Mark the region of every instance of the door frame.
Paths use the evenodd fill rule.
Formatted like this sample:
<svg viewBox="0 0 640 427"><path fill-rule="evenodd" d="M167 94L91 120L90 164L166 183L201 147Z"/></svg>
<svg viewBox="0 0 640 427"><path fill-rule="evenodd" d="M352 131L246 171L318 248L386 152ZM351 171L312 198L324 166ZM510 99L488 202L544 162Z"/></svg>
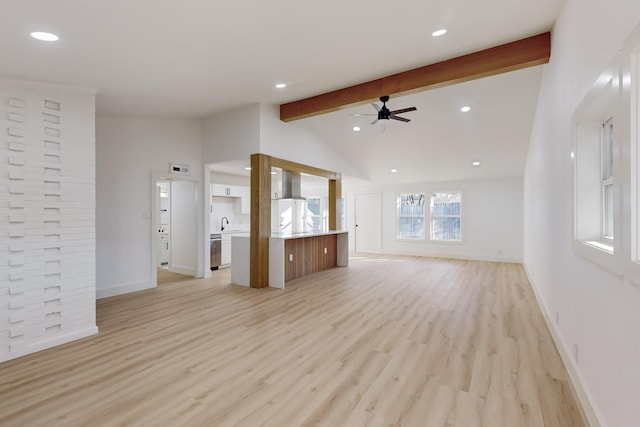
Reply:
<svg viewBox="0 0 640 427"><path fill-rule="evenodd" d="M151 220L150 221L150 246L151 250L150 265L150 270L151 282L155 288L157 285L157 257L159 256L156 249L156 220L154 215L158 215L159 209L159 203L156 194L157 181L190 181L195 183L195 204L194 208L197 216L197 227L195 227L195 239L197 259L196 262L196 278L200 278L204 277L204 226L203 203L201 194L202 190L202 177L197 176L185 175L169 172L151 171L150 188L151 192L150 203Z"/></svg>

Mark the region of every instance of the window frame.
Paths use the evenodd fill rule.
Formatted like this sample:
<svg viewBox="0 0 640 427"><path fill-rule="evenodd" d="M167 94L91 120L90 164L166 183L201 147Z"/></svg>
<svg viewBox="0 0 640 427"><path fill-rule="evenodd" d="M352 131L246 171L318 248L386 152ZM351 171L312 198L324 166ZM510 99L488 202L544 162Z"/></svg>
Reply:
<svg viewBox="0 0 640 427"><path fill-rule="evenodd" d="M620 149L624 138L622 114L620 110L620 87L622 80L619 59L611 64L601 75L575 111L572 117L573 141L573 217L574 225L573 248L576 254L617 275L622 275L624 269L621 254L621 208L619 187L624 175L620 157ZM611 158L605 155L605 135L613 136L612 143ZM606 236L607 219L611 219L612 237ZM609 122L613 127L613 133L606 133L606 126ZM607 201L605 194L609 187L611 198ZM607 160L611 166L610 175L606 169Z"/></svg>
<svg viewBox="0 0 640 427"><path fill-rule="evenodd" d="M614 118L611 116L601 123L600 159L601 171L601 222L600 243L607 243L607 246L613 247L615 233L614 232L615 225L614 204L614 175L615 167L613 151L614 147L615 133Z"/></svg>

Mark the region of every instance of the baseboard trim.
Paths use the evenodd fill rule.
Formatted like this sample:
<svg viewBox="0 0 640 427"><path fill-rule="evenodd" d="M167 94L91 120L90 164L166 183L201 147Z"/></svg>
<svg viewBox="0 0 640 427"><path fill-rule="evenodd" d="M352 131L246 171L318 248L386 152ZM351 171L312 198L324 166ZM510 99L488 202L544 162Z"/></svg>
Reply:
<svg viewBox="0 0 640 427"><path fill-rule="evenodd" d="M177 266L173 265L169 265L168 267L168 271L175 273L191 276L196 276L196 270L192 268Z"/></svg>
<svg viewBox="0 0 640 427"><path fill-rule="evenodd" d="M27 345L20 351L5 355L0 356L0 363L52 348L64 344L84 338L98 333L98 326L92 326L74 332L49 339L37 342L33 344Z"/></svg>
<svg viewBox="0 0 640 427"><path fill-rule="evenodd" d="M548 328L565 366L573 386L588 422L591 427L606 427L593 404L591 395L584 385L584 381L582 376L576 366L572 357L569 349L565 344L546 306L542 300L534 283L532 275L527 265L523 263L523 267L526 275L537 301L539 307L542 313Z"/></svg>
<svg viewBox="0 0 640 427"><path fill-rule="evenodd" d="M106 288L96 290L96 299L101 299L110 297L144 290L149 289L156 287L156 284L152 284L151 282L146 281L142 282L138 282L129 284Z"/></svg>
<svg viewBox="0 0 640 427"><path fill-rule="evenodd" d="M377 253L384 254L406 256L415 256L437 258L453 259L479 261L509 263L522 264L522 258L498 256L470 255L464 254L432 253L416 253L401 251L385 250Z"/></svg>

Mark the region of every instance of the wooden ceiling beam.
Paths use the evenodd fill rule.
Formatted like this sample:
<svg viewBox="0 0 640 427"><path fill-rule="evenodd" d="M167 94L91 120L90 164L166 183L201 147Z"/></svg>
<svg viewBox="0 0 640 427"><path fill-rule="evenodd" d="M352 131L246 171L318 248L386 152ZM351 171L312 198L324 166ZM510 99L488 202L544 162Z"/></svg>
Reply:
<svg viewBox="0 0 640 427"><path fill-rule="evenodd" d="M437 88L547 63L550 57L551 45L550 32L534 36L473 53L399 73L312 97L280 105L280 119L285 122L301 119L334 111L354 105L377 100L380 96L403 94Z"/></svg>

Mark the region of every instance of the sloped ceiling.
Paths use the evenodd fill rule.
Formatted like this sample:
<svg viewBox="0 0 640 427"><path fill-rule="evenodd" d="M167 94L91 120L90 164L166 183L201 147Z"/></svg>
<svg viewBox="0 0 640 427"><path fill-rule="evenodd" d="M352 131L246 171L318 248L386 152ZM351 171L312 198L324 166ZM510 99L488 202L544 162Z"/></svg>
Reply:
<svg viewBox="0 0 640 427"><path fill-rule="evenodd" d="M549 31L562 4L560 0L516 0L458 1L410 0L399 3L377 0L306 2L287 0L243 2L199 0L172 1L164 0L114 0L106 2L66 0L8 0L3 2L0 23L1 76L61 83L98 88L97 114L203 118L253 103L279 104L321 93ZM470 157L481 156L486 176L520 174L512 165L522 165L528 138L541 70L529 70L473 82L455 87L393 99L390 106L416 105L420 110L412 115L412 127L396 129L390 124L384 134L375 136L372 128L356 136L339 135L349 116L332 114L311 120L308 125L329 144L337 147L373 179L381 179L391 160L400 171L413 171L403 179L434 179L474 177L449 161L455 154L470 153ZM450 110L442 103L463 95L462 90L471 98L490 93L462 120L455 109ZM60 35L59 42L42 43L28 37L31 31L50 31ZM431 38L431 31L445 27L449 32L441 38ZM278 81L289 84L283 91L273 87ZM522 108L512 108L517 94ZM367 139L366 143L352 142L350 137ZM505 92L515 93L513 100L507 99ZM372 107L364 105L356 111L366 111ZM439 144L425 143L434 139L441 140ZM494 138L479 136L493 132ZM421 176L419 171L434 171ZM385 143L393 137L395 144Z"/></svg>

